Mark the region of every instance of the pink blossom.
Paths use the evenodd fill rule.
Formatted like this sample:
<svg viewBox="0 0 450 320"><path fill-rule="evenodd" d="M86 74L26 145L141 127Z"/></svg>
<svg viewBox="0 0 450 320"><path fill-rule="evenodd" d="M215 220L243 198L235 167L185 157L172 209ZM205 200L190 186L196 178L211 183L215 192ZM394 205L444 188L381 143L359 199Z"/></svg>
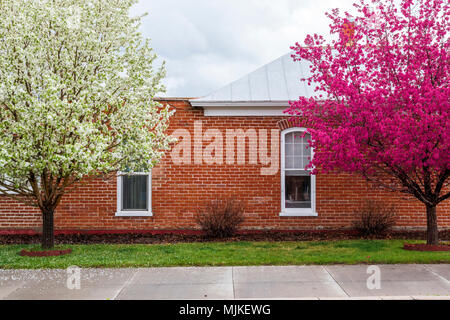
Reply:
<svg viewBox="0 0 450 320"><path fill-rule="evenodd" d="M355 6L358 12L357 16L341 15L337 9L326 14L331 19L330 34L338 36L328 44L321 35L307 35L303 46L298 43L292 47L294 61L307 60L311 62L311 77L301 80L316 86L316 96L291 102L286 112L306 123L312 138L311 145L316 149L313 161L314 173L336 171L356 173L389 189L412 194L428 207L433 207L450 196L448 189L448 178L450 174L450 102L449 73L450 67L449 42L450 18L448 1L438 0L402 0L399 6L394 0L362 0Z"/></svg>

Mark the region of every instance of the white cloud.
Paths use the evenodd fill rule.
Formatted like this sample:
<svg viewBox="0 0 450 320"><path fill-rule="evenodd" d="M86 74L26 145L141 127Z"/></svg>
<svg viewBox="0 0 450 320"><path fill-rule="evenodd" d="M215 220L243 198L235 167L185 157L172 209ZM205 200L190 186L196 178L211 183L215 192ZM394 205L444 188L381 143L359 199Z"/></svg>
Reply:
<svg viewBox="0 0 450 320"><path fill-rule="evenodd" d="M145 17L141 28L144 35L152 39L152 46L158 55L167 62L167 77L165 81L168 96L180 96L189 97L202 96L242 76L288 52L295 42L302 42L307 34L316 33L327 35L329 22L324 13L335 7L351 11L354 0L342 0L338 1L326 0L305 1L295 0L174 0L141 0L134 8L133 13L138 14L146 11L150 14Z"/></svg>

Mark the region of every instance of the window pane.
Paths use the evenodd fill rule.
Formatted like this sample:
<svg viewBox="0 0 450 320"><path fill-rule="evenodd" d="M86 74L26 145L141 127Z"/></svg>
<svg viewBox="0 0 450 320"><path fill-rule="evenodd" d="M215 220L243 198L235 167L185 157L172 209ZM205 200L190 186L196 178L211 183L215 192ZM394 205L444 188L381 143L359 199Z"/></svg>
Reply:
<svg viewBox="0 0 450 320"><path fill-rule="evenodd" d="M296 132L294 132L294 143L298 143L298 144L303 142L304 138L303 139L304 132L298 131Z"/></svg>
<svg viewBox="0 0 450 320"><path fill-rule="evenodd" d="M302 144L294 144L294 155L301 156L302 148Z"/></svg>
<svg viewBox="0 0 450 320"><path fill-rule="evenodd" d="M132 175L130 176L122 176L122 210L138 211L143 210L148 210L148 175Z"/></svg>
<svg viewBox="0 0 450 320"><path fill-rule="evenodd" d="M286 156L285 159L285 168L289 169L293 169L294 167L294 158L290 156Z"/></svg>
<svg viewBox="0 0 450 320"><path fill-rule="evenodd" d="M311 137L309 133L306 133L304 137L304 143L307 144L308 144L308 140L311 140Z"/></svg>
<svg viewBox="0 0 450 320"><path fill-rule="evenodd" d="M294 168L297 169L303 169L304 167L304 163L303 165L302 158L298 156L294 158Z"/></svg>
<svg viewBox="0 0 450 320"><path fill-rule="evenodd" d="M285 136L285 143L293 143L293 138L294 134L292 131L291 133L287 133Z"/></svg>
<svg viewBox="0 0 450 320"><path fill-rule="evenodd" d="M287 156L288 156L295 154L293 152L294 148L294 144L286 144L285 147L285 151Z"/></svg>
<svg viewBox="0 0 450 320"><path fill-rule="evenodd" d="M290 171L286 171L285 182L285 208L311 208L311 176L309 175L297 176L299 175L288 175Z"/></svg>
<svg viewBox="0 0 450 320"><path fill-rule="evenodd" d="M311 155L311 146L310 148L309 144L306 143L302 145L302 148L303 156L308 157L312 156Z"/></svg>
<svg viewBox="0 0 450 320"><path fill-rule="evenodd" d="M303 168L304 168L309 164L311 160L310 157L303 157Z"/></svg>
<svg viewBox="0 0 450 320"><path fill-rule="evenodd" d="M285 136L285 169L304 169L309 163L311 159L312 150L309 145L308 140L310 140L310 135L305 133L301 131L294 131L296 132L287 133Z"/></svg>

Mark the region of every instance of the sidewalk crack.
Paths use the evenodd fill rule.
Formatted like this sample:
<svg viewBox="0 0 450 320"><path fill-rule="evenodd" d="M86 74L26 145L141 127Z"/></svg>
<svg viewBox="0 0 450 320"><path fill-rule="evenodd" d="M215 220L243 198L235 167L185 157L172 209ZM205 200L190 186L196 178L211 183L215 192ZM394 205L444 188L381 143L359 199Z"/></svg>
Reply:
<svg viewBox="0 0 450 320"><path fill-rule="evenodd" d="M139 269L137 269L123 285L114 296L112 299L112 300L116 300L120 295L124 289L126 287L130 285L139 271Z"/></svg>
<svg viewBox="0 0 450 320"><path fill-rule="evenodd" d="M439 279L441 280L448 285L450 285L450 281L446 279L446 278L442 276L437 272L431 269L428 265L424 265L424 267L427 271L431 273Z"/></svg>
<svg viewBox="0 0 450 320"><path fill-rule="evenodd" d="M333 280L338 286L347 297L351 297L350 296L346 291L340 284L333 276L326 267L322 266L324 270L328 273Z"/></svg>

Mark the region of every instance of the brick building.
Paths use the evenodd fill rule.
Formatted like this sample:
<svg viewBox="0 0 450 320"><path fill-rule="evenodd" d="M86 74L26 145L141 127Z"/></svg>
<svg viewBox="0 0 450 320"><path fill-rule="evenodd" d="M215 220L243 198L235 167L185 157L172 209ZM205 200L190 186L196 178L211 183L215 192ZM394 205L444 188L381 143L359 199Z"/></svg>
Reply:
<svg viewBox="0 0 450 320"><path fill-rule="evenodd" d="M313 92L311 87L299 82L299 78L307 76L309 69L307 65L292 61L288 54L205 97L197 99L181 98L161 98L161 103L169 105L177 111L170 121L169 132L180 140L151 172L144 172L129 176L118 175L108 179L96 177L86 180L63 198L55 214L55 229L60 230L185 230L198 229L193 216L209 200L224 196L234 195L246 204L244 229L301 230L312 230L350 228L355 218L354 211L365 198L379 199L387 203L394 203L398 210L397 228L425 229L426 225L425 206L415 199L377 189L360 178L345 174L331 174L312 176L304 169L313 153L307 144L308 137L301 134L305 129L289 121L283 111L288 105L288 101L296 99L300 96L311 96ZM0 196L0 231L38 230L41 226L41 215L39 210L19 203L5 196ZM437 206L439 228L450 228L450 204L448 200Z"/></svg>

